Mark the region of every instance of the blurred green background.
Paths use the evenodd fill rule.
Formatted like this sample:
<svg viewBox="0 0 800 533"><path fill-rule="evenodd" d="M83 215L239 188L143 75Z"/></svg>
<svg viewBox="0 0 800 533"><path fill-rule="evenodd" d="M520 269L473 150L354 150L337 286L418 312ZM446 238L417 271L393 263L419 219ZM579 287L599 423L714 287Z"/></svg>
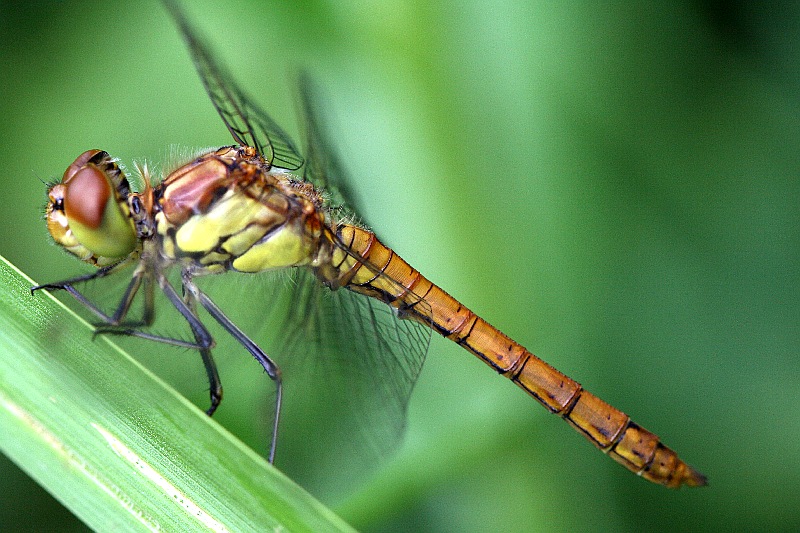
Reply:
<svg viewBox="0 0 800 533"><path fill-rule="evenodd" d="M212 41L215 50L277 121L295 133L293 81L298 67L308 67L324 91L338 150L349 168L366 220L410 263L518 341L651 430L711 479L708 489L671 491L637 479L602 455L555 417L459 348L435 337L411 404L408 433L401 450L354 493L341 494L336 476L320 481L313 491L359 529L377 531L799 530L800 526L800 362L798 352L800 222L800 7L743 2L627 3L477 2L192 2L190 16ZM79 270L75 261L49 244L41 217L44 187L84 150L99 147L124 160L163 161L171 144L198 147L230 143L163 8L155 1L0 4L0 252L39 282L64 278ZM4 528L78 530L84 527L4 457L0 463L0 522ZM220 363L227 394L218 420L254 446L260 446L247 387L266 378L249 361ZM146 358L146 348L136 342L125 345L205 407L202 368L190 381L176 379L195 358Z"/></svg>

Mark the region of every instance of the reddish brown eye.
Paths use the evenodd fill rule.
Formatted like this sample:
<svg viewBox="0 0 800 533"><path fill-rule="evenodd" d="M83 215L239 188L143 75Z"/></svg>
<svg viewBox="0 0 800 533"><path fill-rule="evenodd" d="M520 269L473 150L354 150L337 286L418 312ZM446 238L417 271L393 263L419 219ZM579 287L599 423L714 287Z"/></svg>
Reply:
<svg viewBox="0 0 800 533"><path fill-rule="evenodd" d="M75 174L93 157L97 154L101 152L101 150L93 149L94 150L89 150L81 154L65 171L62 179L62 183L66 183L70 181Z"/></svg>
<svg viewBox="0 0 800 533"><path fill-rule="evenodd" d="M66 190L64 198L65 212L70 223L78 223L88 228L96 229L101 226L106 208L111 207L109 200L112 194L109 181L97 167L87 166L73 173L66 185Z"/></svg>
<svg viewBox="0 0 800 533"><path fill-rule="evenodd" d="M127 255L136 247L137 241L136 229L123 200L117 196L112 180L103 170L90 161L100 151L88 151L81 155L65 172L65 179L59 186L63 191L63 217L58 219L56 208L59 203L56 197L62 190L51 190L52 216L51 232L58 243L63 243L66 227L82 247L94 256L108 258L118 258Z"/></svg>

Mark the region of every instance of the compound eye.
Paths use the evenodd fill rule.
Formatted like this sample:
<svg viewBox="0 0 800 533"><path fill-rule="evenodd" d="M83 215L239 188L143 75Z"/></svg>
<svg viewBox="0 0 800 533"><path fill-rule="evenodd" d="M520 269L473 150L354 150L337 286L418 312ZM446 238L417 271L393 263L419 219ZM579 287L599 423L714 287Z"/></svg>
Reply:
<svg viewBox="0 0 800 533"><path fill-rule="evenodd" d="M105 173L91 163L70 173L69 179L62 183L65 188L63 202L65 214L70 228L78 242L95 255L112 258L121 258L133 251L137 243L135 228L132 221L117 199L112 183Z"/></svg>
<svg viewBox="0 0 800 533"><path fill-rule="evenodd" d="M100 150L94 149L84 152L67 168L62 178L62 183L68 183L77 172L81 169L94 157L98 154L108 155Z"/></svg>

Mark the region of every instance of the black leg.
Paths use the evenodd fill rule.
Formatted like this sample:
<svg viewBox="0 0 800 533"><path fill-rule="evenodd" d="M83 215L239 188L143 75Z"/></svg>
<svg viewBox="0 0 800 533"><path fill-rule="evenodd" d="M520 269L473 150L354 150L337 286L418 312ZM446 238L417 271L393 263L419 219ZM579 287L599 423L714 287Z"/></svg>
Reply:
<svg viewBox="0 0 800 533"><path fill-rule="evenodd" d="M173 288L166 277L159 274L158 279L159 286L169 301L187 321L193 333L194 342L152 334L136 329L142 325L149 325L153 319L153 300L152 281L150 276L145 277L145 311L141 322L132 324L99 326L95 329L95 334L130 336L166 344L171 346L194 349L200 352L209 382L210 406L206 411L209 416L213 415L220 403L223 395L223 390L217 369L210 350L214 345L214 339L196 315L192 299L187 304ZM123 310L125 298L118 308ZM135 283L131 282L129 288Z"/></svg>
<svg viewBox="0 0 800 533"><path fill-rule="evenodd" d="M282 382L280 369L272 359L228 318L214 302L195 285L188 274L183 275L183 285L190 295L200 303L212 317L242 345L260 364L276 385L276 405L272 431L271 441L268 458L269 462L273 463L277 442L277 437L282 398Z"/></svg>
<svg viewBox="0 0 800 533"><path fill-rule="evenodd" d="M108 315L87 298L78 290L73 285L102 278L114 273L128 266L131 263L127 260L116 264L101 268L92 273L53 283L40 285L31 288L31 293L41 289L54 290L64 290L72 295L77 301L102 320L104 324L118 325L125 319L131 304L140 287L145 272L141 269L137 269L127 287L124 294L113 315ZM142 320L134 322L130 325L141 325L152 319L152 309L146 309ZM149 303L152 307L152 297Z"/></svg>
<svg viewBox="0 0 800 533"><path fill-rule="evenodd" d="M188 304L178 295L165 276L161 275L159 279L159 286L170 301L188 322L196 341L196 347L200 352L209 382L210 406L206 411L209 416L213 414L221 402L223 394L223 389L216 365L211 354L211 349L214 344L213 338L197 316L194 307L195 300L192 294L189 295L190 299Z"/></svg>
<svg viewBox="0 0 800 533"><path fill-rule="evenodd" d="M223 391L217 368L212 356L210 348L206 348L200 347L199 349L208 378L211 404L206 413L211 417L221 402L223 395ZM188 307L195 316L197 315L196 306L196 300L191 294L184 291L184 296ZM193 328L193 333L198 344L201 342L202 334Z"/></svg>
<svg viewBox="0 0 800 533"><path fill-rule="evenodd" d="M30 289L32 294L36 291L44 289L49 290L55 290L64 289L69 286L88 281L101 278L113 273L129 265L130 261L126 260L115 264L102 267L91 273L71 278L58 282L57 282L35 286Z"/></svg>

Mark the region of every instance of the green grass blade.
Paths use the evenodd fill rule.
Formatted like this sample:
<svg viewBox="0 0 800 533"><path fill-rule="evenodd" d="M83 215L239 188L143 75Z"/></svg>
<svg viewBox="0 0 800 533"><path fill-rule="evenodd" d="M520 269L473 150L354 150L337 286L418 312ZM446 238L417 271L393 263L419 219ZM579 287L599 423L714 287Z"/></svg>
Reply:
<svg viewBox="0 0 800 533"><path fill-rule="evenodd" d="M91 327L46 293L29 294L33 282L0 257L0 449L90 527L97 530L326 531L351 531L342 520L106 339L92 339Z"/></svg>

